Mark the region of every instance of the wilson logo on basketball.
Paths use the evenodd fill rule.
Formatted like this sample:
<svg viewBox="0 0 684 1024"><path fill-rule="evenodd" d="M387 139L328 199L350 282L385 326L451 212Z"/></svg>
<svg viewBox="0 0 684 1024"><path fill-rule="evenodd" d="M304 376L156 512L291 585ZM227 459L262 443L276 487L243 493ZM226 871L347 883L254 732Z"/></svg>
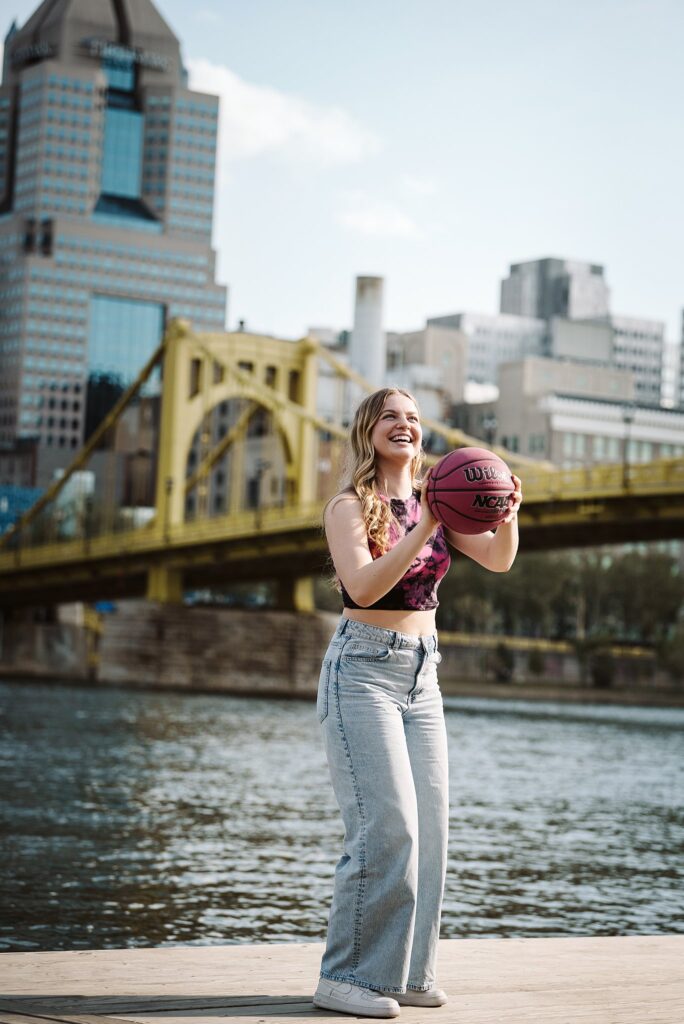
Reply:
<svg viewBox="0 0 684 1024"><path fill-rule="evenodd" d="M510 470L502 459L490 450L475 446L466 446L450 452L441 458L429 475L426 493L428 505L434 517L448 529L464 535L474 535L484 533L501 524L508 517L510 493L515 489Z"/></svg>
<svg viewBox="0 0 684 1024"><path fill-rule="evenodd" d="M508 507L508 495L502 496L477 494L474 498L472 505L473 508L503 509Z"/></svg>
<svg viewBox="0 0 684 1024"><path fill-rule="evenodd" d="M492 466L471 466L464 469L464 474L468 482L475 482L483 480L498 480L507 481L511 478L505 473Z"/></svg>

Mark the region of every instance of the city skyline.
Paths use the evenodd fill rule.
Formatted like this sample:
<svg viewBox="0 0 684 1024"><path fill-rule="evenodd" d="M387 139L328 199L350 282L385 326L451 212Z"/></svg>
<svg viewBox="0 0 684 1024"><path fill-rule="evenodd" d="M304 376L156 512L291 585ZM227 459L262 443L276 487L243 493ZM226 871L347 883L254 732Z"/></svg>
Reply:
<svg viewBox="0 0 684 1024"><path fill-rule="evenodd" d="M37 480L44 483L64 461L65 451L76 449L93 433L160 344L167 320L176 317L192 319L201 331L221 330L225 319L226 290L214 281L215 254L211 247L218 100L187 88L177 40L149 0L137 0L126 8L101 0L83 12L58 2L40 4L30 22L10 34L0 90L0 193L3 198L0 225L0 443L35 437L38 443ZM149 377L145 389L159 390L159 377Z"/></svg>
<svg viewBox="0 0 684 1024"><path fill-rule="evenodd" d="M294 0L284 7L268 0L252 10L207 1L189 13L177 0L162 0L160 11L181 40L192 88L221 95L222 105L214 245L218 248L218 280L230 286L229 327L244 319L253 330L296 336L312 324L350 325L355 275L381 274L387 283L385 324L390 329L411 329L433 316L464 310L496 312L500 281L511 263L550 255L604 264L614 312L665 321L668 341L679 341L683 292L675 247L682 210L676 174L682 146L674 130L682 76L676 43L684 12L671 2L576 4L570 13L526 0L513 11L500 2L480 9L433 0L427 4L319 5ZM36 4L30 0L15 0L4 16L23 24Z"/></svg>

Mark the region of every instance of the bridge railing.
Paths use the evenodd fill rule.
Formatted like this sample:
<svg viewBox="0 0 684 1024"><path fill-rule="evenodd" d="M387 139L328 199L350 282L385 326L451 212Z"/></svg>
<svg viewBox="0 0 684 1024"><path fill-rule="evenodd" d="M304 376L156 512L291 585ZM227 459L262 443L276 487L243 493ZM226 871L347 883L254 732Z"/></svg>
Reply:
<svg viewBox="0 0 684 1024"><path fill-rule="evenodd" d="M17 533L6 546L0 548L0 567L44 563L50 559L65 560L82 557L105 556L116 551L149 550L164 544L177 545L250 536L265 532L287 531L297 527L308 528L322 523L323 499L309 504L276 505L188 520L168 527L149 509L152 519L134 528L123 513L96 524L86 517L79 518L77 536L59 536L60 522L53 522L41 530L39 520L35 528ZM569 501L599 501L604 498L621 498L636 494L684 493L684 459L678 458L644 463L595 465L587 468L559 469L553 473L532 467L520 469L524 498L521 514L521 524L536 504Z"/></svg>
<svg viewBox="0 0 684 1024"><path fill-rule="evenodd" d="M0 572L10 568L66 564L86 560L99 560L138 552L142 554L149 551L234 540L257 538L262 533L274 534L319 528L323 539L322 514L323 502L275 506L190 521L166 528L155 520L135 530L105 532L91 537L87 536L30 546L18 546L13 549L0 549Z"/></svg>
<svg viewBox="0 0 684 1024"><path fill-rule="evenodd" d="M684 493L684 459L680 458L658 460L645 463L612 463L572 469L558 469L553 472L526 467L520 474L522 481L524 501L528 506L537 502L622 497L632 494Z"/></svg>

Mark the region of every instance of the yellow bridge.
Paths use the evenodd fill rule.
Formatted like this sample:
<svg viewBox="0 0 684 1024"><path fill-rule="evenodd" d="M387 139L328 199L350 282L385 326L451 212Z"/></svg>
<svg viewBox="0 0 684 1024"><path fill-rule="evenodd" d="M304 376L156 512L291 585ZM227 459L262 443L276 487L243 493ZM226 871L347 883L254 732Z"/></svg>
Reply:
<svg viewBox="0 0 684 1024"><path fill-rule="evenodd" d="M242 333L194 334L186 323L172 322L162 344L62 476L0 540L0 607L141 596L164 602L181 602L184 590L267 579L277 583L280 606L305 610L312 608L312 577L325 569L326 549L320 520L324 500L337 489L347 432L344 422L329 420L316 411L321 384L334 396L345 383L362 393L373 388L325 348L308 337L296 342ZM684 459L675 459L629 466L611 464L566 471L495 447L523 481L524 500L519 517L522 551L684 536ZM134 528L113 502L98 518L84 512L73 537L60 536L59 498L76 474L86 466L136 399L159 364L164 372L157 446L154 508L146 524ZM450 448L483 442L437 422L423 420L433 450L428 462ZM219 480L226 480L225 495L217 494ZM225 423L216 420L219 407L226 413Z"/></svg>

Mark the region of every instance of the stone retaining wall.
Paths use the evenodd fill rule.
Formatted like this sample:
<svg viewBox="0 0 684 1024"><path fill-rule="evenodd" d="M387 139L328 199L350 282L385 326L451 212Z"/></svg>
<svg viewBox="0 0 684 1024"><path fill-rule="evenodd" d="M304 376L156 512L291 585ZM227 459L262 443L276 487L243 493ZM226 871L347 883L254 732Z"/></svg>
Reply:
<svg viewBox="0 0 684 1024"><path fill-rule="evenodd" d="M140 600L120 602L114 612L103 616L99 638L74 621L52 623L24 621L0 623L0 675L56 679L90 680L93 684L169 688L190 691L313 697L316 693L322 656L338 620L337 614L174 606ZM611 686L600 688L586 684L576 657L571 652L545 651L536 657L536 673L531 672L529 651L513 650L506 655L483 644L449 643L446 634L439 643L444 657L438 674L444 694L616 700L684 704L684 689L674 686L649 657L616 658Z"/></svg>
<svg viewBox="0 0 684 1024"><path fill-rule="evenodd" d="M326 613L307 614L283 611L248 611L213 608L187 608L141 601L122 603L115 614L106 616L104 620L97 677L100 682L159 686L193 690L285 694L296 695L316 692L322 656L339 617Z"/></svg>
<svg viewBox="0 0 684 1024"><path fill-rule="evenodd" d="M45 676L61 679L88 679L87 635L81 626L62 622L53 623L20 621L0 622L0 674L39 677Z"/></svg>

